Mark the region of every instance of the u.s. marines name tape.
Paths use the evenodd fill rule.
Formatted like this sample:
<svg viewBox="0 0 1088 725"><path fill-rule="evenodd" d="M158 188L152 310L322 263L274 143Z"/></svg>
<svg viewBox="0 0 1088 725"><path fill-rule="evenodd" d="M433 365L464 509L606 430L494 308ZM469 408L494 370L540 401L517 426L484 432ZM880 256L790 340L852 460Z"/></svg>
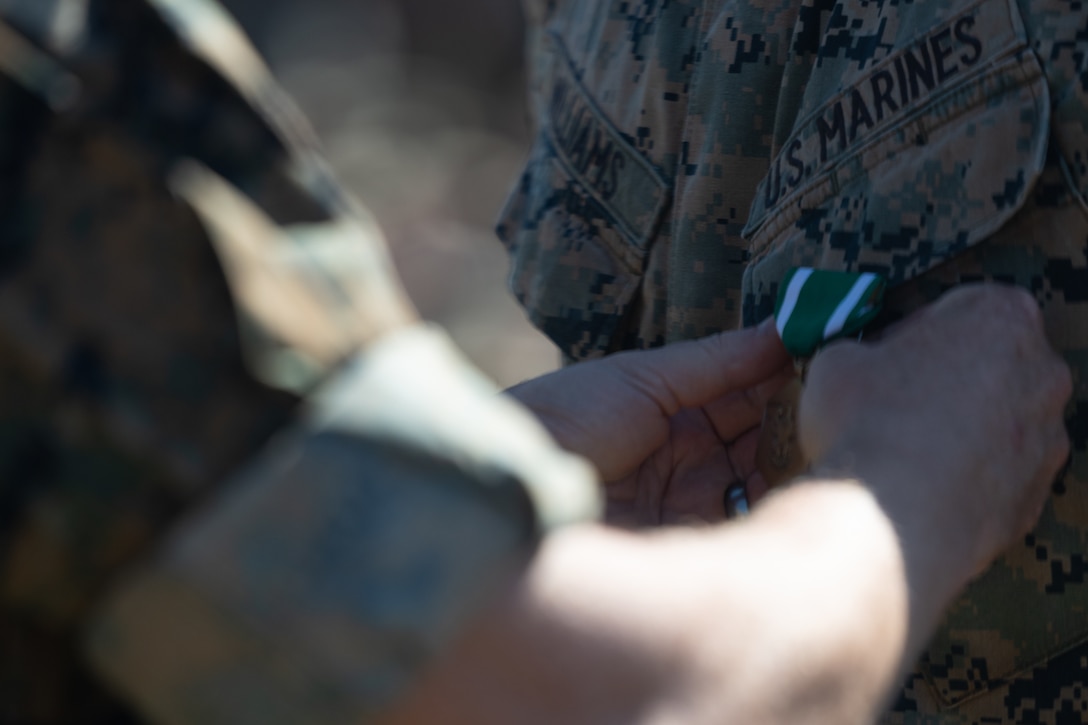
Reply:
<svg viewBox="0 0 1088 725"><path fill-rule="evenodd" d="M793 135L785 141L761 185L755 201L752 219L768 215L806 181L825 172L843 157L909 120L919 108L930 107L969 78L985 72L985 67L1023 44L1023 29L1005 2L984 1L976 4L946 22L929 29L912 43L890 53L873 64L869 72L848 80L843 90L798 124Z"/></svg>

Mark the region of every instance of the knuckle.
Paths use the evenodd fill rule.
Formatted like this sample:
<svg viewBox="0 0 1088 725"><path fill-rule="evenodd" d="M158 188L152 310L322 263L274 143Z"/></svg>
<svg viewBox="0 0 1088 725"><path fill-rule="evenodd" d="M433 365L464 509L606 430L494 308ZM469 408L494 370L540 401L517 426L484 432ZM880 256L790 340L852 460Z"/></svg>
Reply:
<svg viewBox="0 0 1088 725"><path fill-rule="evenodd" d="M1043 455L1040 468L1041 476L1044 480L1047 492L1068 460L1071 452L1071 446L1069 438L1063 426L1057 426L1057 430L1051 435Z"/></svg>
<svg viewBox="0 0 1088 725"><path fill-rule="evenodd" d="M1074 391L1074 386L1072 374L1068 365L1063 358L1055 354L1055 371L1053 377L1055 392L1057 398L1062 406L1071 398Z"/></svg>
<svg viewBox="0 0 1088 725"><path fill-rule="evenodd" d="M1071 453L1071 444L1069 436L1063 425L1058 433L1054 454L1056 460L1055 469L1062 467L1069 458Z"/></svg>
<svg viewBox="0 0 1088 725"><path fill-rule="evenodd" d="M1032 294L1024 288L1012 286L1006 286L1000 289L1005 293L1010 313L1021 315L1020 320L1041 331L1044 321L1042 310L1038 302Z"/></svg>
<svg viewBox="0 0 1088 725"><path fill-rule="evenodd" d="M696 348L710 360L719 360L727 358L728 354L731 350L730 340L726 333L719 333L700 338L695 341Z"/></svg>

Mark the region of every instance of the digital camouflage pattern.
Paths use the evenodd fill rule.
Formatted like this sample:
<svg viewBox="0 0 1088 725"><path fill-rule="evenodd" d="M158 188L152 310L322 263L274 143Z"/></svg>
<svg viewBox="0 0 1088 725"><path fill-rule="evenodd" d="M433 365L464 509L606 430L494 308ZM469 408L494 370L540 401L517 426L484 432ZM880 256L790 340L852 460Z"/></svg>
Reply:
<svg viewBox="0 0 1088 725"><path fill-rule="evenodd" d="M213 0L0 0L0 457L0 723L315 723L364 722L403 690L504 576L519 566L544 528L593 514L596 492L587 466L556 452L539 429L470 370L440 333L421 327L395 283L377 231L326 171L309 132L240 33Z"/></svg>
<svg viewBox="0 0 1088 725"><path fill-rule="evenodd" d="M533 103L540 130L529 163L498 226L513 259L511 284L532 318L574 360L624 348L653 346L755 323L772 313L781 280L792 266L881 273L889 278L888 319L906 313L958 283L990 279L1017 284L1033 292L1044 312L1049 337L1072 366L1076 390L1067 418L1074 453L1036 530L1001 559L956 602L886 722L916 725L979 725L995 723L1088 724L1088 281L1088 5L1066 0L761 0L755 3L726 0L538 0L531 2Z"/></svg>

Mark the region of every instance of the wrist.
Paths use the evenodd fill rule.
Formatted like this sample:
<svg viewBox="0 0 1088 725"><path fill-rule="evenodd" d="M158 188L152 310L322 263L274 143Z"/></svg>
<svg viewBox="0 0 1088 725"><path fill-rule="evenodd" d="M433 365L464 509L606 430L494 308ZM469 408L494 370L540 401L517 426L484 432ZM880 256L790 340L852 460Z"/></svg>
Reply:
<svg viewBox="0 0 1088 725"><path fill-rule="evenodd" d="M761 502L749 519L711 534L713 546L702 549L701 559L712 565L698 578L718 584L700 599L697 614L688 617L690 638L685 644L698 666L685 680L691 685L717 689L719 697L710 701L726 708L692 721L707 722L793 723L862 722L872 717L885 696L900 678L909 641L910 609L908 589L895 531L867 488L852 481L827 481L786 487Z"/></svg>
<svg viewBox="0 0 1088 725"><path fill-rule="evenodd" d="M970 513L946 495L961 485L956 476L966 477L966 473L953 474L943 473L939 462L905 446L898 452L882 441L838 449L815 465L811 474L814 478L835 480L850 479L866 489L886 520L893 528L903 560L904 569L912 594L912 616L917 616L922 624L936 618L978 569L979 545L971 533L979 530L964 519ZM869 451L881 451L879 456Z"/></svg>

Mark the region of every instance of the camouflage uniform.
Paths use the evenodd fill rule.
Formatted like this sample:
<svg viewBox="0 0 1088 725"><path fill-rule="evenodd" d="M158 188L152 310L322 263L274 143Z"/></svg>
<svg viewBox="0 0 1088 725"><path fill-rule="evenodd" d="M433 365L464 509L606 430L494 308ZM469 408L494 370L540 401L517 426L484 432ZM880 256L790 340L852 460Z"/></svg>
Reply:
<svg viewBox="0 0 1088 725"><path fill-rule="evenodd" d="M623 348L653 346L758 322L772 312L779 282L791 265L882 273L891 280L890 315L903 314L958 283L992 278L1030 289L1044 310L1048 334L1073 368L1076 392L1067 415L1074 453L1035 532L1010 550L955 603L887 722L919 724L1088 723L1088 303L1088 5L1077 0L762 0L750 3L727 0L540 0L530 4L533 105L540 129L527 167L498 227L513 257L512 286L533 319L574 360Z"/></svg>
<svg viewBox="0 0 1088 725"><path fill-rule="evenodd" d="M489 592L520 567L543 530L594 513L597 494L587 465L556 451L539 428L468 368L441 334L419 323L397 289L375 228L326 172L307 131L241 35L212 0L0 0L0 692L0 723L19 723L314 723L366 722L407 686L424 663L446 645Z"/></svg>

